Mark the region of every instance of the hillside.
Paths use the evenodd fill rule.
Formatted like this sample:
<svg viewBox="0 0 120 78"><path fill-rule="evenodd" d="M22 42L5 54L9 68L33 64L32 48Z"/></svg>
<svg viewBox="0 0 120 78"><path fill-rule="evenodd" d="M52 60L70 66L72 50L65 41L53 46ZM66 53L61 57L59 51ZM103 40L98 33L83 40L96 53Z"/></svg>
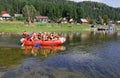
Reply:
<svg viewBox="0 0 120 78"><path fill-rule="evenodd" d="M102 3L95 2L85 1L87 2L81 2L76 4L81 7L82 7L85 12L84 11L85 15L86 16L90 16L92 18L97 18L99 16L103 16L107 15L110 19L114 19L119 20L120 18L120 8L114 8Z"/></svg>
<svg viewBox="0 0 120 78"><path fill-rule="evenodd" d="M73 18L77 20L78 19L88 17L91 19L97 19L99 15L100 16L102 17L107 16L109 19L114 20L119 20L120 18L120 8L114 8L106 5L106 4L94 2L87 1L85 2L76 3L71 1L65 0L0 0L0 11L4 11L2 10L8 11L12 16L15 13L22 13L22 10L25 5L33 5L37 11L38 13L38 15L48 16L52 20L57 18L64 17L69 18L67 19Z"/></svg>

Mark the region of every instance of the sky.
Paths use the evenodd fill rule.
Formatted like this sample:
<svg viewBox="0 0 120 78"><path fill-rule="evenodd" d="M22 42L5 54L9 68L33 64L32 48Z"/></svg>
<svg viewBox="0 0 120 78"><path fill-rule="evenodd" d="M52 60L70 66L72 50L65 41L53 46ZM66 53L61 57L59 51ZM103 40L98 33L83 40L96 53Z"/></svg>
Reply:
<svg viewBox="0 0 120 78"><path fill-rule="evenodd" d="M107 4L109 6L116 7L120 7L120 0L70 0L73 1L77 2L86 1L90 1L101 2Z"/></svg>

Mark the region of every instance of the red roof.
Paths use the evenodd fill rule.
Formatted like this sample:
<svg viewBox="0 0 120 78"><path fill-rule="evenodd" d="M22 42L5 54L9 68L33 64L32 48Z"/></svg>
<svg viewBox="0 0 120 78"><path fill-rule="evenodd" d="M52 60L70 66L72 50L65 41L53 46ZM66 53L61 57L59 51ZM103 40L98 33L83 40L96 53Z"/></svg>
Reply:
<svg viewBox="0 0 120 78"><path fill-rule="evenodd" d="M7 11L1 11L1 14L8 14Z"/></svg>

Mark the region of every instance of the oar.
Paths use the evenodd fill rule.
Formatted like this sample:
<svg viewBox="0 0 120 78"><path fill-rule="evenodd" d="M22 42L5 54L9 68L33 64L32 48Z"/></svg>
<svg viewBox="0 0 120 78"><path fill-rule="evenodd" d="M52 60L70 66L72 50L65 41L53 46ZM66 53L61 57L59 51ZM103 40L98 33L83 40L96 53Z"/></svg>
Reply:
<svg viewBox="0 0 120 78"><path fill-rule="evenodd" d="M24 44L23 42L21 46L24 46Z"/></svg>

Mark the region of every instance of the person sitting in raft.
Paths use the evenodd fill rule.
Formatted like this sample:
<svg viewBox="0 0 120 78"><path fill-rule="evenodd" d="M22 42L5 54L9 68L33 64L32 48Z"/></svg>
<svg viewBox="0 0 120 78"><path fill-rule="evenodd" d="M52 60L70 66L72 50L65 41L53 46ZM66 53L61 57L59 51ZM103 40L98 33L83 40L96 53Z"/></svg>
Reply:
<svg viewBox="0 0 120 78"><path fill-rule="evenodd" d="M31 35L30 40L33 41L38 40L37 34L33 32Z"/></svg>
<svg viewBox="0 0 120 78"><path fill-rule="evenodd" d="M25 30L22 34L23 37L25 38L27 36L27 32Z"/></svg>
<svg viewBox="0 0 120 78"><path fill-rule="evenodd" d="M47 41L47 34L46 36L47 32L44 32L43 36L43 40L46 41Z"/></svg>
<svg viewBox="0 0 120 78"><path fill-rule="evenodd" d="M54 38L56 41L59 37L59 35L57 34L56 35L55 33Z"/></svg>
<svg viewBox="0 0 120 78"><path fill-rule="evenodd" d="M38 34L38 39L41 40L42 40L43 36L41 32L39 33Z"/></svg>
<svg viewBox="0 0 120 78"><path fill-rule="evenodd" d="M51 40L50 35L52 33L48 32L47 31L46 37L47 35L47 41Z"/></svg>
<svg viewBox="0 0 120 78"><path fill-rule="evenodd" d="M54 36L53 33L50 33L50 36L49 36L51 40L52 40Z"/></svg>
<svg viewBox="0 0 120 78"><path fill-rule="evenodd" d="M30 35L26 33L28 32L24 31L22 34L23 38L26 38L24 39L29 40L30 39Z"/></svg>

